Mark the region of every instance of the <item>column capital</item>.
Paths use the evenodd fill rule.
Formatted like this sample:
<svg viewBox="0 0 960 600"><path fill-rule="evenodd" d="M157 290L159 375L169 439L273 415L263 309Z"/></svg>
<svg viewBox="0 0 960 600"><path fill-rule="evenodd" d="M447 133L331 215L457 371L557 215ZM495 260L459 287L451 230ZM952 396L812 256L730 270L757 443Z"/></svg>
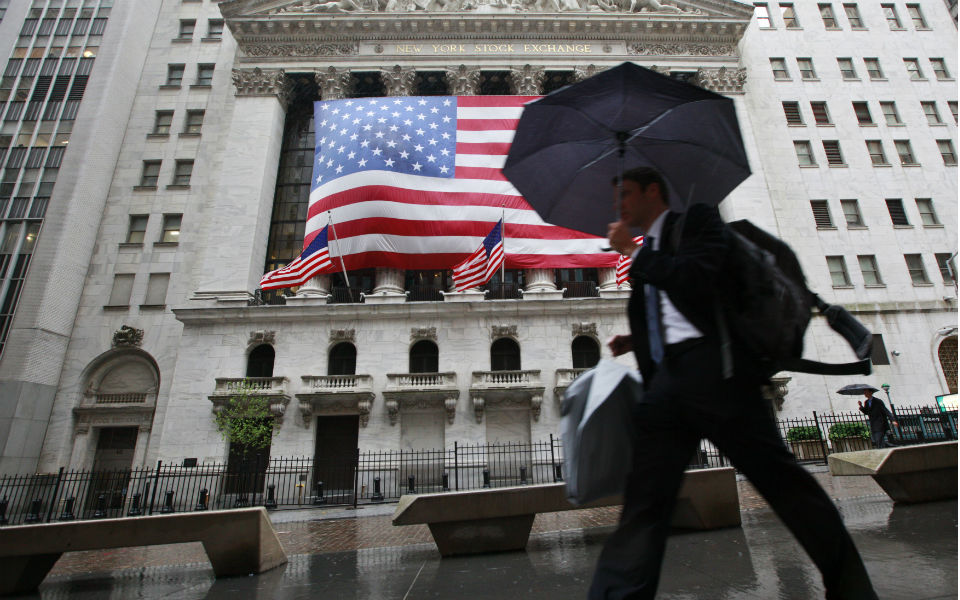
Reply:
<svg viewBox="0 0 960 600"><path fill-rule="evenodd" d="M476 95L479 88L480 76L480 69L476 67L468 67L462 64L457 67L446 67L446 78L449 86L449 90L452 95Z"/></svg>
<svg viewBox="0 0 960 600"><path fill-rule="evenodd" d="M541 95L546 75L545 71L543 67L535 67L529 64L527 64L522 67L510 69L510 74L511 84L516 95Z"/></svg>
<svg viewBox="0 0 960 600"><path fill-rule="evenodd" d="M693 82L705 89L718 93L734 94L743 94L747 75L746 68L739 68L727 69L726 67L712 68L701 67L698 70Z"/></svg>
<svg viewBox="0 0 960 600"><path fill-rule="evenodd" d="M236 91L236 96L262 97L267 96L275 96L284 108L289 104L293 84L285 76L284 69L263 69L256 67L251 69L237 68L232 69L232 78Z"/></svg>
<svg viewBox="0 0 960 600"><path fill-rule="evenodd" d="M415 77L416 73L414 69L407 69L403 68L399 65L381 69L381 77L386 88L386 96L408 96L412 94Z"/></svg>
<svg viewBox="0 0 960 600"><path fill-rule="evenodd" d="M349 71L345 70L338 70L335 66L331 66L326 69L316 69L314 72L314 77L317 84L321 91L321 99L326 100L340 99L345 98L349 90L351 81L351 75Z"/></svg>
<svg viewBox="0 0 960 600"><path fill-rule="evenodd" d="M574 74L573 78L575 82L582 81L608 69L605 67L599 67L593 64L574 68Z"/></svg>

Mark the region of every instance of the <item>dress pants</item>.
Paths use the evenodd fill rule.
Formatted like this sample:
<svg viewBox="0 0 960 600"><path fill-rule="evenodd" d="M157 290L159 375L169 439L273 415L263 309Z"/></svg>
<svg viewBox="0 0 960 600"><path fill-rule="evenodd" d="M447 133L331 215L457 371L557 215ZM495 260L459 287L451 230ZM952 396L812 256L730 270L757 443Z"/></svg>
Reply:
<svg viewBox="0 0 960 600"><path fill-rule="evenodd" d="M589 592L590 600L653 599L656 593L672 513L684 471L691 460L701 438L708 438L756 487L807 552L822 574L828 600L873 600L877 598L860 556L835 506L813 477L794 460L778 433L771 410L762 398L759 382L721 378L718 345L705 341L668 354L642 401L634 405L636 438L632 467L624 493L624 507L617 530L605 542Z"/></svg>

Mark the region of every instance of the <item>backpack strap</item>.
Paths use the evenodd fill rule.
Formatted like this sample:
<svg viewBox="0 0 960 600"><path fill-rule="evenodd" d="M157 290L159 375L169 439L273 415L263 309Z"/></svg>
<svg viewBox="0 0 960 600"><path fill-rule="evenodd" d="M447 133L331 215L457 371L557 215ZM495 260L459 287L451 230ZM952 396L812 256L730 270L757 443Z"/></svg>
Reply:
<svg viewBox="0 0 960 600"><path fill-rule="evenodd" d="M795 372L833 376L858 375L870 375L872 370L870 358L868 358L853 362L845 363L826 363L804 359L794 358L777 365L781 370Z"/></svg>

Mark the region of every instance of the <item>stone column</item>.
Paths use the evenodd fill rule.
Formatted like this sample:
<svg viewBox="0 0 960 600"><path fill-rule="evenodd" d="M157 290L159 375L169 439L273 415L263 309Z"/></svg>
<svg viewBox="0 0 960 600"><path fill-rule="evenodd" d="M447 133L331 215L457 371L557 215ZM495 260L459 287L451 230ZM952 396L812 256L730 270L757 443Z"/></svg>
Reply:
<svg viewBox="0 0 960 600"><path fill-rule="evenodd" d="M387 96L408 96L412 94L415 77L416 73L414 69L404 69L400 65L396 65L390 68L383 68L381 71L381 77L385 85Z"/></svg>
<svg viewBox="0 0 960 600"><path fill-rule="evenodd" d="M145 466L146 452L151 432L151 425L142 424L138 426L138 435L135 445L134 454L132 460L132 468L137 468Z"/></svg>
<svg viewBox="0 0 960 600"><path fill-rule="evenodd" d="M463 64L456 67L448 67L446 70L446 77L451 94L460 96L465 95L476 95L479 88L480 76L481 74L479 68L469 68Z"/></svg>
<svg viewBox="0 0 960 600"><path fill-rule="evenodd" d="M562 299L563 291L556 289L555 278L555 269L525 269L525 278L526 284L523 291L523 299Z"/></svg>
<svg viewBox="0 0 960 600"><path fill-rule="evenodd" d="M616 269L611 267L598 269L599 279L599 296L602 298L627 298L631 295L632 288L628 280L619 286L616 283Z"/></svg>
<svg viewBox="0 0 960 600"><path fill-rule="evenodd" d="M209 229L207 233L201 284L192 299L199 300L215 300L222 303L247 303L263 274L263 264L267 246L286 108L291 86L281 69L254 69L233 69L233 82L237 90L225 146L231 149L232 157L223 163L218 186L206 207L207 214L215 214L220 225ZM235 244L238 239L251 241L245 244Z"/></svg>
<svg viewBox="0 0 960 600"><path fill-rule="evenodd" d="M521 67L511 69L510 74L511 86L515 95L521 95L528 96L541 95L546 74L542 67L535 67L528 64Z"/></svg>

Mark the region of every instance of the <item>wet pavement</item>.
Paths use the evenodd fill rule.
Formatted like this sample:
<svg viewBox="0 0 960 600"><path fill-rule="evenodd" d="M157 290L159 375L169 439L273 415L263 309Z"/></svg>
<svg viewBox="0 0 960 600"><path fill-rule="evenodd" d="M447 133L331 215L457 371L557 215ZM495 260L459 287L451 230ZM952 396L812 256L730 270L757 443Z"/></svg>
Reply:
<svg viewBox="0 0 960 600"><path fill-rule="evenodd" d="M279 511L272 514L279 537L290 557L288 565L258 576L216 580L199 543L106 551L66 553L33 598L56 599L146 598L207 599L316 599L397 600L508 597L531 599L584 598L601 544L616 522L618 509L608 508L538 515L527 551L441 559L425 526L392 527L392 504L353 509L332 508L306 511ZM658 599L811 599L824 597L818 573L793 538L747 482L740 482L743 527L709 532L675 533L669 540ZM870 478L833 478L822 472L814 474L836 501L857 544L881 598L912 600L957 598L957 501L895 507Z"/></svg>

